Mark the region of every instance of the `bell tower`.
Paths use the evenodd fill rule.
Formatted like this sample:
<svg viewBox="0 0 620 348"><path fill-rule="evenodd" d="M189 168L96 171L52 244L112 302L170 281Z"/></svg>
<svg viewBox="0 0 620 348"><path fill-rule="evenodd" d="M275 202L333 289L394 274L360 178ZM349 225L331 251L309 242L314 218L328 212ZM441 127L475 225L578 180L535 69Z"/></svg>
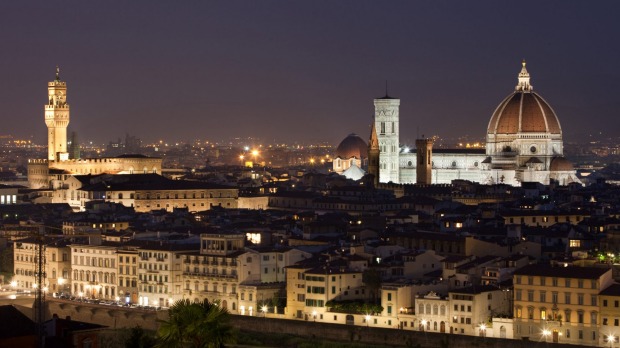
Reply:
<svg viewBox="0 0 620 348"><path fill-rule="evenodd" d="M375 117L374 125L379 147L379 182L384 183L392 182L395 183L400 183L399 170L399 154L400 150L399 137L399 113L400 99L389 96L386 90L386 96L378 99L374 99L375 113Z"/></svg>
<svg viewBox="0 0 620 348"><path fill-rule="evenodd" d="M48 161L59 161L68 159L67 138L67 129L70 118L70 113L69 106L66 102L66 82L60 80L59 73L59 68L57 65L56 70L56 75L54 81L48 82L48 104L44 106L45 114L45 120L48 130Z"/></svg>

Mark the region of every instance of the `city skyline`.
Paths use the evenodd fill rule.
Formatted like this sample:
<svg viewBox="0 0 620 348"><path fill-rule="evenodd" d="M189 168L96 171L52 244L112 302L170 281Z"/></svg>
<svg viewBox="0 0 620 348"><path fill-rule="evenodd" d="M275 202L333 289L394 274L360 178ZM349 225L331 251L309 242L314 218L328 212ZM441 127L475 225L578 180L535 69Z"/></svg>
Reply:
<svg viewBox="0 0 620 348"><path fill-rule="evenodd" d="M56 64L61 66L61 78L67 83L72 115L69 131L77 131L81 139L103 143L129 132L149 142L162 138L183 140L252 137L282 141L327 142L335 145L352 131L367 139L373 111L372 99L385 95L385 80L389 82L389 94L401 98L402 138L409 143L421 134L436 134L450 139L463 135L481 139L489 117L499 102L514 89L521 59L526 58L535 90L545 97L558 114L567 142L577 135L602 132L604 137L619 134L615 118L619 50L611 44L620 32L612 19L618 5L609 1L595 7L575 2L499 4L484 1L473 4L398 2L384 8L369 2L342 2L328 6L326 2L284 4L272 2L250 3L171 4L160 2L113 3L106 8L82 3L66 9L42 2L36 5L4 4L1 9L8 14L6 38L12 49L0 59L6 70L2 93L6 97L3 134L31 137L40 144L45 136L43 113L46 83L53 79Z"/></svg>

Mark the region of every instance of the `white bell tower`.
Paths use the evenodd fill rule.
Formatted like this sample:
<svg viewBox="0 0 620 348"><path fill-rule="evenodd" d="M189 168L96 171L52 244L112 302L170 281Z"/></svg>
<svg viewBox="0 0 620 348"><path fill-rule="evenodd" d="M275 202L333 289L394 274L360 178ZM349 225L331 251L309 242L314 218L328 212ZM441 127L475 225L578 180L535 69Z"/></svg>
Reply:
<svg viewBox="0 0 620 348"><path fill-rule="evenodd" d="M388 96L386 90L386 96L378 99L374 99L375 113L374 119L377 138L379 145L379 182L384 183L392 182L395 183L400 183L399 170L399 155L400 151L399 138L399 113L400 99Z"/></svg>
<svg viewBox="0 0 620 348"><path fill-rule="evenodd" d="M48 83L48 103L45 107L45 120L48 130L48 161L59 161L68 159L67 138L67 129L70 118L70 113L69 106L66 102L66 82L60 80L59 73L59 68L57 65L55 80Z"/></svg>

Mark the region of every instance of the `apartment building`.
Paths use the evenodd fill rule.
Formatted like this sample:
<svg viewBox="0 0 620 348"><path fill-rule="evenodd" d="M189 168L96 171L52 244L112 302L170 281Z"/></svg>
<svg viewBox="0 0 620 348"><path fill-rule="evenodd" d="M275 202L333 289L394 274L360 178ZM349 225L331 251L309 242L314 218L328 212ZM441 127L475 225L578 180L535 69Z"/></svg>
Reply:
<svg viewBox="0 0 620 348"><path fill-rule="evenodd" d="M71 270L73 274L72 281L73 294L81 297L101 299L116 300L119 296L117 278L117 255L116 253L117 245L112 243L106 243L98 245L78 244L71 244Z"/></svg>
<svg viewBox="0 0 620 348"><path fill-rule="evenodd" d="M154 241L136 242L139 246L138 253L138 304L143 306L166 307L170 307L174 302L184 298L185 293L183 289L183 254L191 250L195 250L198 246L197 244L179 244L165 243Z"/></svg>
<svg viewBox="0 0 620 348"><path fill-rule="evenodd" d="M117 249L118 281L118 295L124 303L138 303L139 299L139 289L138 285L139 277L138 271L139 263L138 259L139 257L139 252L137 248L133 247L121 247Z"/></svg>
<svg viewBox="0 0 620 348"><path fill-rule="evenodd" d="M550 342L595 346L600 342L599 327L601 320L600 293L612 284L612 272L610 268L588 267L568 267L545 265L528 265L516 271L513 278L514 288L514 335L515 339L546 340Z"/></svg>
<svg viewBox="0 0 620 348"><path fill-rule="evenodd" d="M598 337L600 346L616 347L620 347L620 284L613 284L600 292L599 297L601 322L599 328L599 333Z"/></svg>
<svg viewBox="0 0 620 348"><path fill-rule="evenodd" d="M238 290L241 283L253 283L260 282L260 254L256 251L245 248L246 235L234 233L223 233L219 234L201 234L199 251L187 252L182 254L183 297L198 301L206 299L218 302L234 314L240 313ZM252 305L252 314L257 305ZM256 301L254 294L251 301ZM245 308L249 309L249 305Z"/></svg>
<svg viewBox="0 0 620 348"><path fill-rule="evenodd" d="M44 257L43 264L45 274L44 285L46 291L53 292L60 292L70 288L71 278L71 270L70 249L65 240L58 240L53 242L47 242L42 244ZM38 261L38 254L39 242L34 238L29 238L16 241L13 245L14 275L12 281L17 289L33 289L35 282L35 277L36 265Z"/></svg>
<svg viewBox="0 0 620 348"><path fill-rule="evenodd" d="M451 290L449 293L449 303L450 333L480 336L487 336L486 331L493 317L497 315L509 313L511 302L511 293L505 289L501 289L493 285L483 285Z"/></svg>

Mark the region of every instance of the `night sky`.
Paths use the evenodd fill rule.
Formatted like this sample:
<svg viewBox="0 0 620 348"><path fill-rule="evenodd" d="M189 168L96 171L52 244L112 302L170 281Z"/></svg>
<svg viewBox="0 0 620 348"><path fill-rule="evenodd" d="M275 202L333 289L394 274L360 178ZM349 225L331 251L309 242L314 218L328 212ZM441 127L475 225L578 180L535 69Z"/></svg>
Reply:
<svg viewBox="0 0 620 348"><path fill-rule="evenodd" d="M522 58L526 58L534 89L548 101L559 116L566 142L602 131L603 137L620 135L618 111L620 104L620 1L272 1L131 1L3 1L0 7L2 85L2 125L0 135L27 136L40 143L46 143L43 107L47 100L47 82L53 80L56 64L61 66L61 78L67 82L71 117L69 129L77 131L81 141L107 142L129 133L148 141L226 140L235 137L258 137L267 142L326 141L335 145L352 131L367 138L373 110L373 98L385 95L385 81L389 80L389 94L401 98L401 142L412 143L417 133L452 138L464 135L482 139L492 112L502 99L514 90Z"/></svg>

